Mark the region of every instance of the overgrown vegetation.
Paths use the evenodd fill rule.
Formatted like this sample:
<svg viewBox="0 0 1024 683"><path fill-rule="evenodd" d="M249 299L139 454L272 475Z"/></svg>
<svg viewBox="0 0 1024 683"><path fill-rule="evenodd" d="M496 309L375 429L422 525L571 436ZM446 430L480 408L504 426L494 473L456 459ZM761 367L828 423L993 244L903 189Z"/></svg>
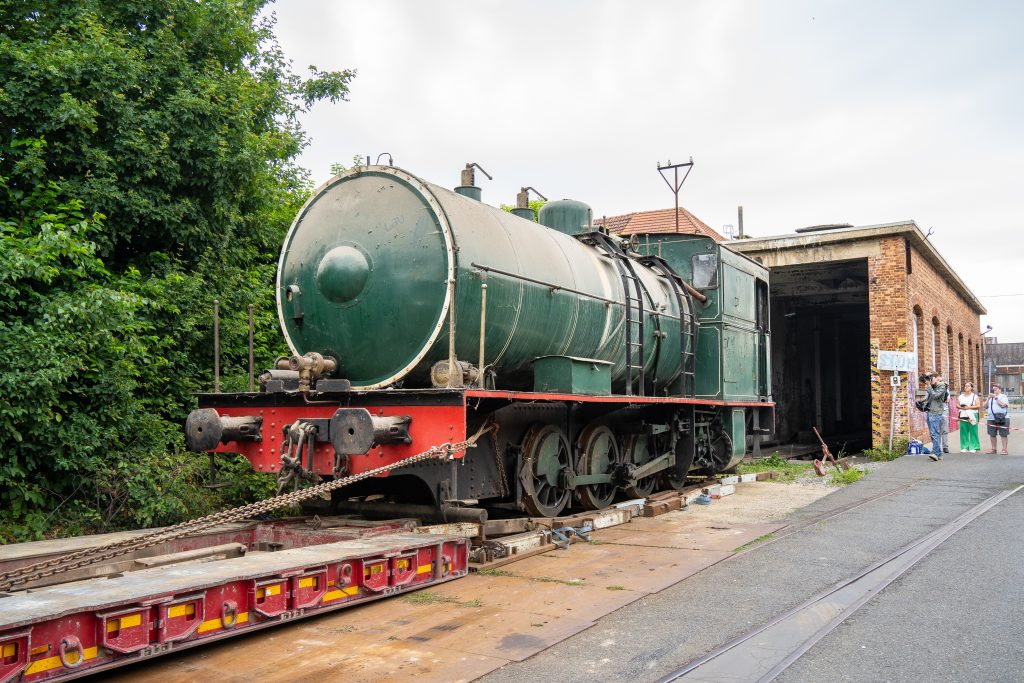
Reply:
<svg viewBox="0 0 1024 683"><path fill-rule="evenodd" d="M747 543L736 548L733 552L740 552L765 542L774 538L774 533L769 533L760 536Z"/></svg>
<svg viewBox="0 0 1024 683"><path fill-rule="evenodd" d="M864 471L857 467L851 467L850 469L837 471L833 469L830 473L830 477L829 484L836 486L844 486L853 483L862 479L864 475Z"/></svg>
<svg viewBox="0 0 1024 683"><path fill-rule="evenodd" d="M792 461L781 458L776 452L770 456L753 461L741 463L737 468L737 472L741 474L764 472L772 471L777 473L776 481L792 481L799 477L810 475L813 471L813 464L800 461Z"/></svg>
<svg viewBox="0 0 1024 683"><path fill-rule="evenodd" d="M864 456L875 462L892 461L907 454L909 446L909 440L906 438L895 438L891 449L884 445L877 448L871 448L863 451Z"/></svg>
<svg viewBox="0 0 1024 683"><path fill-rule="evenodd" d="M410 593L402 597L404 601L415 604L453 604L463 608L478 608L483 606L481 599L474 599L463 601L453 597L441 595L435 592L423 589Z"/></svg>
<svg viewBox="0 0 1024 683"><path fill-rule="evenodd" d="M234 484L215 493L203 488L206 460L184 452L181 426L197 391L211 388L211 310L213 299L221 300L224 389L243 390L247 381L247 304L255 305L257 363L264 367L286 349L277 329L272 292L276 254L288 223L309 192L308 174L293 162L306 142L296 117L319 100L343 101L354 73L311 70L308 78L297 77L273 38L273 19L260 18L265 0L22 1L0 1L0 331L0 542L170 523L270 491L269 476L253 474L245 461L228 461L224 476Z"/></svg>

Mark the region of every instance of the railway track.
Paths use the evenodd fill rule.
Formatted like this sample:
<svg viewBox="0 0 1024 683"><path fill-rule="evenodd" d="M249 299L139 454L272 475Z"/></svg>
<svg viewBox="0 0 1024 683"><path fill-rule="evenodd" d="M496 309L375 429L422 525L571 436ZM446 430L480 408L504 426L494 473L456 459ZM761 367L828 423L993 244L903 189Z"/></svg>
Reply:
<svg viewBox="0 0 1024 683"><path fill-rule="evenodd" d="M799 606L757 627L664 677L659 682L724 680L768 682L774 680L816 644L860 608L960 530L983 514L1022 489L1023 485L994 495L943 526L909 543L888 556L808 600ZM893 490L832 512L802 524L801 528L855 508L897 491Z"/></svg>

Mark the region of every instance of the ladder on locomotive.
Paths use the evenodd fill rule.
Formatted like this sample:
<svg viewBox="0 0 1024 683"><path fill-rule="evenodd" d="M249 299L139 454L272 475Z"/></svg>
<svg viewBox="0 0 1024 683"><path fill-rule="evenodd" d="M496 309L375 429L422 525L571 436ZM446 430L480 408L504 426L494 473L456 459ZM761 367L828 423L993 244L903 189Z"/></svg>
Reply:
<svg viewBox="0 0 1024 683"><path fill-rule="evenodd" d="M625 329L625 358L626 378L625 395L634 395L634 384L638 385L636 395L645 396L644 365L645 354L644 341L644 318L645 310L643 300L644 292L642 284L633 266L633 260L606 235L597 231L586 236L610 256L615 265L623 284L625 307L624 325Z"/></svg>
<svg viewBox="0 0 1024 683"><path fill-rule="evenodd" d="M654 255L647 255L637 259L640 263L662 274L668 281L675 295L680 315L680 366L681 370L680 393L684 396L694 397L696 388L695 363L695 356L697 336L696 313L692 298L682 285L682 279L664 258ZM690 306L683 306L686 302Z"/></svg>

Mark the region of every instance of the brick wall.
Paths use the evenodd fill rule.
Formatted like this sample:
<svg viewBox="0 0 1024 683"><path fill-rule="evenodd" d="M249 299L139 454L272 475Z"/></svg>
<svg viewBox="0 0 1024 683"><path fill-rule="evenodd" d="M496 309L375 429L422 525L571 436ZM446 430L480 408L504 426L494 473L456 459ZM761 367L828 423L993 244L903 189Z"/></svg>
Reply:
<svg viewBox="0 0 1024 683"><path fill-rule="evenodd" d="M974 381L976 390L980 391L982 351L980 347L979 315L926 260L916 248L909 247L909 273L908 267L908 245L902 236L881 239L879 256L868 259L870 332L872 349L915 351L914 323L917 318L916 346L920 372L935 369L948 378L952 392L958 393L966 381ZM889 383L890 372L877 370L873 365L877 354L873 353L871 370L872 390L873 440L876 445L887 443L894 395ZM924 415L912 407L918 385L916 376L908 383L904 376L904 384L896 393L896 436L909 434L926 439L928 431Z"/></svg>

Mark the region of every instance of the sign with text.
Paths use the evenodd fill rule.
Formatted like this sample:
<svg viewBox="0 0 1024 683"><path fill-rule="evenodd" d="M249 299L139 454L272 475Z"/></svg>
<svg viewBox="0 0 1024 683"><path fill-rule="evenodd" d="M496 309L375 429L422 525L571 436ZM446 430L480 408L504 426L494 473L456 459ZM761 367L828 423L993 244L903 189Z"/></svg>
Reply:
<svg viewBox="0 0 1024 683"><path fill-rule="evenodd" d="M878 368L881 370L886 370L912 373L917 371L917 358L916 353L912 352L889 351L881 350L878 353Z"/></svg>

